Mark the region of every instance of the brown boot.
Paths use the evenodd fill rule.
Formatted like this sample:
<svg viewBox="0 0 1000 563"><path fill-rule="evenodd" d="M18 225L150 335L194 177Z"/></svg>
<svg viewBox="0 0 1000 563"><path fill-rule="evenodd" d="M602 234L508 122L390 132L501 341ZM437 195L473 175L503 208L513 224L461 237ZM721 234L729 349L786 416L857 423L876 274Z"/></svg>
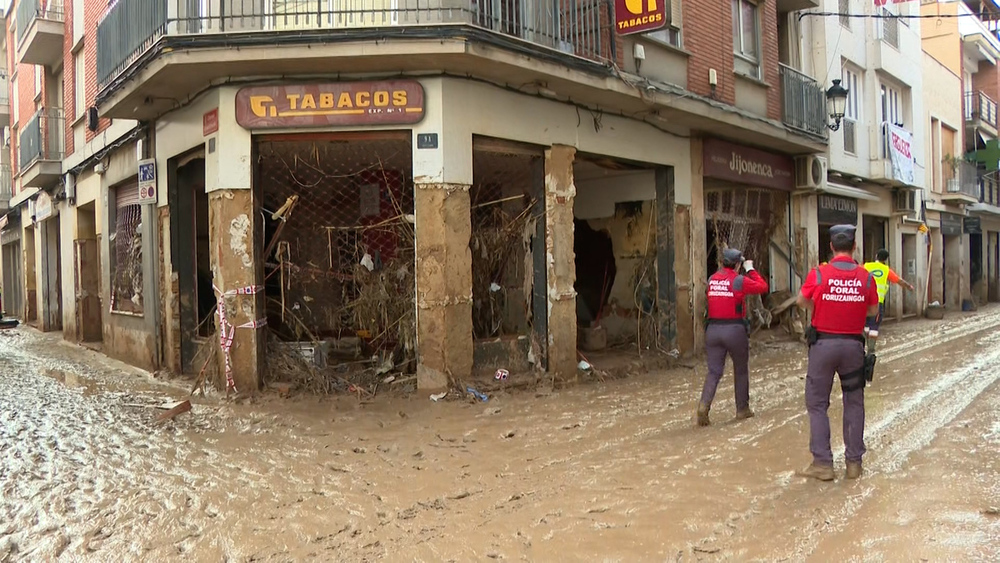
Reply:
<svg viewBox="0 0 1000 563"><path fill-rule="evenodd" d="M800 473L802 476L816 479L822 481L833 481L835 478L834 470L832 465L821 465L814 462Z"/></svg>
<svg viewBox="0 0 1000 563"><path fill-rule="evenodd" d="M846 464L846 478L852 480L860 478L863 472L863 468L861 462L854 462L848 461Z"/></svg>
<svg viewBox="0 0 1000 563"><path fill-rule="evenodd" d="M753 418L755 415L754 411L748 407L742 410L737 410L736 417L738 419L746 419Z"/></svg>
<svg viewBox="0 0 1000 563"><path fill-rule="evenodd" d="M709 414L710 406L700 402L697 411L697 424L702 427L710 425Z"/></svg>

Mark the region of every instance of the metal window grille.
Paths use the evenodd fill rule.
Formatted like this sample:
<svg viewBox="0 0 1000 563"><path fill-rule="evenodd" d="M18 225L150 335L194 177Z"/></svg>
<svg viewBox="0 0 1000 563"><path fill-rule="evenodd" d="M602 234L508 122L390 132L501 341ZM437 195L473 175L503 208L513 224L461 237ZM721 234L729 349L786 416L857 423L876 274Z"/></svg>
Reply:
<svg viewBox="0 0 1000 563"><path fill-rule="evenodd" d="M893 47L898 49L899 45L899 19L892 13L889 10L883 9L882 13L883 17L883 38L886 43Z"/></svg>
<svg viewBox="0 0 1000 563"><path fill-rule="evenodd" d="M368 358L377 353L393 354L397 366L413 357L415 349L414 248L413 184L409 133L388 132L300 137L284 140L264 138L256 143L255 181L261 190L265 245L276 239L272 252L264 258L265 296L269 326L284 340L353 342L358 340ZM271 217L294 196L298 198L278 238L274 237L281 222Z"/></svg>
<svg viewBox="0 0 1000 563"><path fill-rule="evenodd" d="M856 154L856 121L849 119L844 119L843 124L843 135L844 151L851 154Z"/></svg>
<svg viewBox="0 0 1000 563"><path fill-rule="evenodd" d="M473 282L473 328L476 339L512 335L527 335L530 327L533 274L531 244L536 229L534 172L541 164L542 152L509 144L478 139L473 162L473 184L470 191L472 234L470 242Z"/></svg>
<svg viewBox="0 0 1000 563"><path fill-rule="evenodd" d="M850 22L851 18L846 14L850 14L850 0L839 0L838 5L838 10L840 14L839 21L840 21L840 25L850 30Z"/></svg>
<svg viewBox="0 0 1000 563"><path fill-rule="evenodd" d="M138 201L138 186L134 182L115 188L115 206L113 230L111 237L112 251L111 276L112 281L111 300L111 311L139 314L143 313L143 273L141 219L141 206Z"/></svg>

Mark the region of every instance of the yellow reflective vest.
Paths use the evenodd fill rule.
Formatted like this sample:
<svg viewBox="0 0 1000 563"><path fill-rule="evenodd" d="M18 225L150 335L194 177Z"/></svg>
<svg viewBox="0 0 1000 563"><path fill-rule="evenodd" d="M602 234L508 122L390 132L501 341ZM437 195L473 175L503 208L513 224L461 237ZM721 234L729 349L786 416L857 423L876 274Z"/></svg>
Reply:
<svg viewBox="0 0 1000 563"><path fill-rule="evenodd" d="M889 273L890 269L888 265L875 261L877 262L868 262L864 264L865 269L871 273L876 283L879 302L883 304L889 287Z"/></svg>

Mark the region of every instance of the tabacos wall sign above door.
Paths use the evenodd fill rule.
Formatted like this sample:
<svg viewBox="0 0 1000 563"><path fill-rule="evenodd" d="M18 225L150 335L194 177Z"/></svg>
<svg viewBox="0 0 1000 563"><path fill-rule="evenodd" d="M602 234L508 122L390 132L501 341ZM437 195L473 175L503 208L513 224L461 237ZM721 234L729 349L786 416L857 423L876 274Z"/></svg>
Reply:
<svg viewBox="0 0 1000 563"><path fill-rule="evenodd" d="M616 32L620 35L627 35L654 31L662 28L668 24L670 17L668 5L669 0L615 0L615 24Z"/></svg>
<svg viewBox="0 0 1000 563"><path fill-rule="evenodd" d="M263 86L247 87L240 90L236 97L236 120L243 127L249 129L335 126L411 124L421 121L424 111L424 92L420 83L415 81L389 81Z"/></svg>

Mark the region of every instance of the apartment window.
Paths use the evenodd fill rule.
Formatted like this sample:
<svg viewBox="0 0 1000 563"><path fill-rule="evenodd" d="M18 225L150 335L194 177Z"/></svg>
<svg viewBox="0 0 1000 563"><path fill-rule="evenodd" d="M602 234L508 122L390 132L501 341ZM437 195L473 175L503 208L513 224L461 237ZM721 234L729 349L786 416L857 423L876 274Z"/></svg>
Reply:
<svg viewBox="0 0 1000 563"><path fill-rule="evenodd" d="M141 315L143 311L143 270L141 220L141 206L138 199L138 181L134 179L111 189L111 199L115 203L110 223L109 241L111 245L110 264L112 285L111 292L111 310L115 312Z"/></svg>
<svg viewBox="0 0 1000 563"><path fill-rule="evenodd" d="M842 79L843 85L848 91L848 96L845 111L843 140L845 153L856 154L856 132L857 124L861 119L861 101L863 98L861 88L861 83L858 73L845 67L842 72Z"/></svg>
<svg viewBox="0 0 1000 563"><path fill-rule="evenodd" d="M668 44L678 48L682 48L681 29L682 21L681 0L670 0L671 20L670 25L665 29L654 32L648 34L648 37Z"/></svg>
<svg viewBox="0 0 1000 563"><path fill-rule="evenodd" d="M17 80L16 78L11 81L11 87L10 92L12 93L11 98L11 106L12 112L11 123L16 126L19 122L20 118L19 111L19 94Z"/></svg>
<svg viewBox="0 0 1000 563"><path fill-rule="evenodd" d="M85 0L72 0L73 20L73 44L75 45L84 37L84 28Z"/></svg>
<svg viewBox="0 0 1000 563"><path fill-rule="evenodd" d="M838 8L840 25L847 29L851 28L850 22L851 18L846 14L850 14L850 0L839 0L838 4Z"/></svg>
<svg viewBox="0 0 1000 563"><path fill-rule="evenodd" d="M760 79L759 46L759 29L758 8L757 4L748 0L732 0L733 42L735 58L734 65L737 72L755 79Z"/></svg>
<svg viewBox="0 0 1000 563"><path fill-rule="evenodd" d="M883 38L884 41L891 46L898 49L899 45L899 19L891 12L888 9L882 8Z"/></svg>
<svg viewBox="0 0 1000 563"><path fill-rule="evenodd" d="M85 81L86 72L84 50L81 50L74 55L74 104L75 111L74 115L76 119L80 119L85 113L86 109L86 79Z"/></svg>
<svg viewBox="0 0 1000 563"><path fill-rule="evenodd" d="M36 98L41 96L44 70L44 67L39 66L35 65L33 70L34 74L34 93Z"/></svg>
<svg viewBox="0 0 1000 563"><path fill-rule="evenodd" d="M901 95L899 90L886 84L881 84L881 121L891 123L901 127L905 127L905 122L903 118L901 104Z"/></svg>

